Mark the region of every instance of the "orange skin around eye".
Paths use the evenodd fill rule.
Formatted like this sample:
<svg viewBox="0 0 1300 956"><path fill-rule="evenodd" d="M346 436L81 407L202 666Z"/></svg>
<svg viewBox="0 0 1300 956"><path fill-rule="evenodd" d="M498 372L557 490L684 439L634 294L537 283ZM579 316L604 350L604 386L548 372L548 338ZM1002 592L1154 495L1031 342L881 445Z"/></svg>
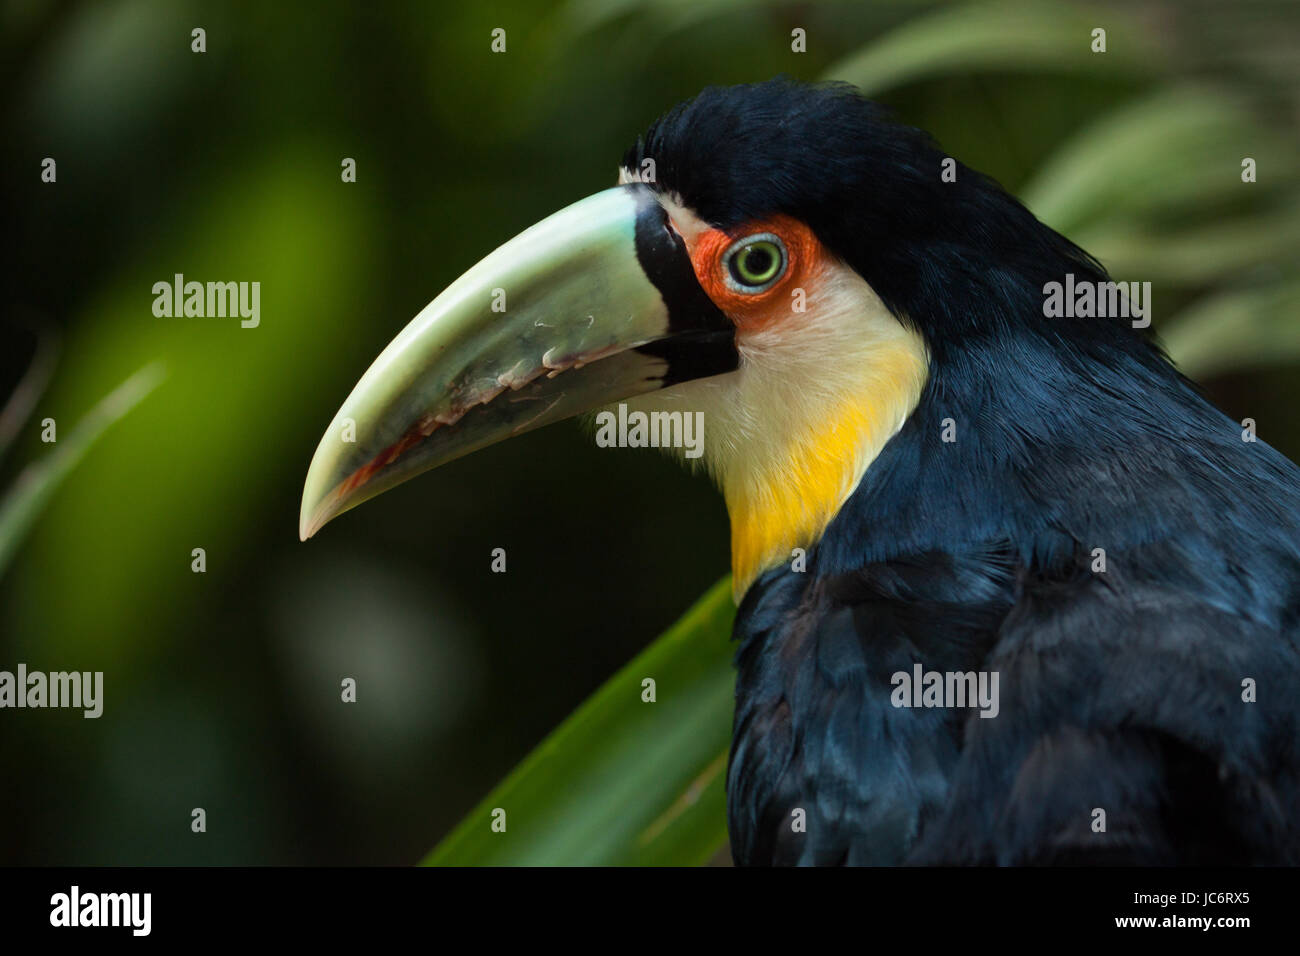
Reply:
<svg viewBox="0 0 1300 956"><path fill-rule="evenodd" d="M743 331L758 331L780 322L792 315L793 291L802 288L808 295L828 256L808 225L788 216L778 215L726 231L709 228L686 240L694 270L701 287L717 306ZM738 240L757 233L770 233L779 237L786 247L788 262L785 273L767 290L756 294L734 291L727 283L723 257L728 248Z"/></svg>

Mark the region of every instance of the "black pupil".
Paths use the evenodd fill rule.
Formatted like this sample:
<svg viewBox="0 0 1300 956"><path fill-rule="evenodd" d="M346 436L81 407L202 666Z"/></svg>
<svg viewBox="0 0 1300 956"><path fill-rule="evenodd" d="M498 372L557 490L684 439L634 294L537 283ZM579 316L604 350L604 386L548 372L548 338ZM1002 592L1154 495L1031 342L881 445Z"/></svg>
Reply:
<svg viewBox="0 0 1300 956"><path fill-rule="evenodd" d="M744 258L744 271L751 277L758 277L765 276L769 271L772 265L772 253L768 248L761 246L747 248Z"/></svg>

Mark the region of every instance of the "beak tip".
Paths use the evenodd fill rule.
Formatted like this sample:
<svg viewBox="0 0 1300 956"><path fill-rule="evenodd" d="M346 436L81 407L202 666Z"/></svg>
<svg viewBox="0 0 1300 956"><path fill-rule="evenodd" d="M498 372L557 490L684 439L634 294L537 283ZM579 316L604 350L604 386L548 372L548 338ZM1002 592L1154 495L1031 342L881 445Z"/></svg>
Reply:
<svg viewBox="0 0 1300 956"><path fill-rule="evenodd" d="M338 443L330 440L331 432L338 434L332 425L322 438L309 465L302 492L298 527L299 541L304 542L312 538L331 520L347 509L343 492L344 483L348 475L347 467L339 459L340 449Z"/></svg>
<svg viewBox="0 0 1300 956"><path fill-rule="evenodd" d="M323 499L314 500L311 496L304 494L299 524L299 540L304 542L315 536L326 524L340 513L336 505L336 496L327 496Z"/></svg>
<svg viewBox="0 0 1300 956"><path fill-rule="evenodd" d="M303 511L300 517L298 533L300 542L305 542L315 535L318 529L312 526L312 525L306 505L307 503L305 499Z"/></svg>
<svg viewBox="0 0 1300 956"><path fill-rule="evenodd" d="M313 460L303 492L300 510L298 533L300 541L304 542L315 536L323 526L339 513L338 504L338 495L334 493L321 493L321 471Z"/></svg>

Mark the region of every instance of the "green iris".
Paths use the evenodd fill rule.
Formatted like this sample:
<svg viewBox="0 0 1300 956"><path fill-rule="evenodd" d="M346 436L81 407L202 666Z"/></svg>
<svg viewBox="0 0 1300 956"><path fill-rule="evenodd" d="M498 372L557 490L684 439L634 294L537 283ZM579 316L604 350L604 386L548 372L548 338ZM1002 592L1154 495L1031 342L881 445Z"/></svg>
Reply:
<svg viewBox="0 0 1300 956"><path fill-rule="evenodd" d="M757 238L740 247L730 256L728 264L730 274L735 283L749 290L771 284L783 272L785 265L784 249L778 242L768 238Z"/></svg>

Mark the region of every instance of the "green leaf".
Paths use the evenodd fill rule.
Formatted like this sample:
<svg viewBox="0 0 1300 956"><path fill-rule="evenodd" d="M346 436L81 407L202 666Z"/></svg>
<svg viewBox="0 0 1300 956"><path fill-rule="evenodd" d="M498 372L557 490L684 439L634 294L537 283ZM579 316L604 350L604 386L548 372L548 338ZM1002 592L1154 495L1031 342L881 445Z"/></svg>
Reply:
<svg viewBox="0 0 1300 956"><path fill-rule="evenodd" d="M1216 293L1194 303L1161 329L1161 337L1170 356L1186 375L1202 379L1227 372L1284 365L1300 361L1300 325L1294 320L1300 309L1300 282L1291 281Z"/></svg>
<svg viewBox="0 0 1300 956"><path fill-rule="evenodd" d="M164 375L160 365L154 364L142 368L100 401L78 424L69 436L55 443L55 450L40 461L25 468L0 504L0 576L2 576L22 539L41 512L45 504L63 480L68 476L90 447L109 427L127 414L160 383Z"/></svg>
<svg viewBox="0 0 1300 956"><path fill-rule="evenodd" d="M322 191L319 179L301 173L322 154L319 141L291 139L216 178L162 228L148 232L109 283L88 296L75 316L56 379L41 406L68 423L119 383L122 370L139 368L160 357L170 373L159 400L146 401L113 428L113 454L89 454L61 489L10 572L15 579L14 619L40 621L42 648L51 656L108 664L121 655L169 645L174 629L202 612L203 592L188 562L174 559L201 543L208 555L232 552L251 539L249 528L273 513L271 502L302 466L279 456L285 479L248 480L267 464L268 448L289 456L283 438L318 428L324 384L347 363L348 350L339 343L355 342L361 319L384 296L363 281L379 271L371 245L355 238L373 233L375 203L348 189ZM241 329L239 321L205 322L154 317L147 294L167 261L189 276L260 278L264 295L258 327ZM303 228L304 210L315 210L313 228ZM60 600L75 585L77 601Z"/></svg>
<svg viewBox="0 0 1300 956"><path fill-rule="evenodd" d="M973 70L1029 72L1093 72L1110 75L1123 71L1140 72L1153 68L1161 57L1144 30L1135 28L1119 10L1108 10L1103 24L1095 13L1070 5L1036 2L962 4L911 20L827 69L824 78L850 82L871 95L914 81ZM1107 29L1107 53L1093 53L1091 30L1102 25Z"/></svg>
<svg viewBox="0 0 1300 956"><path fill-rule="evenodd" d="M1116 277L1199 287L1232 279L1261 264L1274 263L1282 267L1300 246L1300 207L1292 202L1229 217L1221 212L1190 228L1165 229L1135 220L1113 219L1073 231L1071 238L1099 259Z"/></svg>
<svg viewBox="0 0 1300 956"><path fill-rule="evenodd" d="M774 7L779 0L570 0L562 9L563 17L575 35L593 32L616 20L639 16L639 29L648 29L663 37L697 22L716 17L742 14L756 7Z"/></svg>
<svg viewBox="0 0 1300 956"><path fill-rule="evenodd" d="M4 456L26 422L43 394L52 377L58 351L58 339L49 326L29 319L27 324L35 338L35 350L30 364L12 393L0 411L0 459Z"/></svg>
<svg viewBox="0 0 1300 956"><path fill-rule="evenodd" d="M1232 96L1207 87L1181 86L1162 89L1112 112L1081 130L1036 171L1035 177L1020 190L1021 199L1043 222L1072 237L1083 224L1111 219L1194 214L1216 202L1246 201L1258 187L1241 183L1241 158L1247 155L1260 159L1261 169L1282 151L1273 136Z"/></svg>
<svg viewBox="0 0 1300 956"><path fill-rule="evenodd" d="M681 619L598 690L547 738L424 859L424 865L699 865L715 855L726 843L725 774L733 705L734 679L730 634L735 612L728 577L711 588ZM644 679L654 679L656 702L642 702ZM506 832L493 832L493 810L505 810Z"/></svg>

